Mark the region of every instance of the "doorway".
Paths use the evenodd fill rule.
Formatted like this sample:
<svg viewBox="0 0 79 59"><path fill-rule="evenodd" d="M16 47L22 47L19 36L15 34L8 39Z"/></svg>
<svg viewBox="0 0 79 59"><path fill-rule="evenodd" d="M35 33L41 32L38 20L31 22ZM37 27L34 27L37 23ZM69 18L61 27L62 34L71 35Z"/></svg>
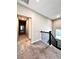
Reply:
<svg viewBox="0 0 79 59"><path fill-rule="evenodd" d="M23 40L23 38L27 38L31 40L32 38L32 18L30 17L25 16L21 15L17 15L18 21L17 25L18 23L17 28L17 38L18 42L20 39Z"/></svg>
<svg viewBox="0 0 79 59"><path fill-rule="evenodd" d="M26 21L20 20L19 21L19 30L18 28L19 32L19 35L26 35Z"/></svg>

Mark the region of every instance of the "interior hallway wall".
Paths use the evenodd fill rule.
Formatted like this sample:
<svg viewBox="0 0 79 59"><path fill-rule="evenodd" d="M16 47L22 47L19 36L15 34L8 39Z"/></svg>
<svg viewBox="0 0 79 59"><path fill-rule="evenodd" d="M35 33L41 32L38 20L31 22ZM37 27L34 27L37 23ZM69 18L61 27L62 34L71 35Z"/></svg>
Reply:
<svg viewBox="0 0 79 59"><path fill-rule="evenodd" d="M61 29L61 19L56 20L52 21L52 24L53 28L52 26L53 32L54 37L55 35L56 28L57 29Z"/></svg>
<svg viewBox="0 0 79 59"><path fill-rule="evenodd" d="M61 20L59 19L53 22L53 28L58 29L62 28L61 27Z"/></svg>
<svg viewBox="0 0 79 59"><path fill-rule="evenodd" d="M61 19L59 19L54 21L53 22L53 33L55 37L56 35L55 32L56 34L56 29L61 29ZM58 40L57 38L57 40L58 44L57 42L58 45L56 46L61 47L61 39Z"/></svg>
<svg viewBox="0 0 79 59"><path fill-rule="evenodd" d="M24 6L23 6L19 4L17 4L17 14L22 15L29 17L33 18L32 19L32 42L39 40L41 40L41 35L40 31L51 31L52 29L52 21L51 20L44 17L29 9ZM31 35L31 34L30 33L30 35Z"/></svg>

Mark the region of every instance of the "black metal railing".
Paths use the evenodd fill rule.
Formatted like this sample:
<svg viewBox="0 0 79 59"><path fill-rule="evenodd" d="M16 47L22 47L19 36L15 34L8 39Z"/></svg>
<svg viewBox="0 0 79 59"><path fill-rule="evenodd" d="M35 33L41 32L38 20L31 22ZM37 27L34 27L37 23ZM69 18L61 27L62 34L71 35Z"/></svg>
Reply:
<svg viewBox="0 0 79 59"><path fill-rule="evenodd" d="M61 48L57 47L57 42L51 31L48 32L44 31L40 31L41 33L48 34L49 35L47 43L50 45L52 45L59 49Z"/></svg>
<svg viewBox="0 0 79 59"><path fill-rule="evenodd" d="M57 42L52 33L51 32L50 30L49 32L49 45L51 45L51 44L56 47L57 47Z"/></svg>

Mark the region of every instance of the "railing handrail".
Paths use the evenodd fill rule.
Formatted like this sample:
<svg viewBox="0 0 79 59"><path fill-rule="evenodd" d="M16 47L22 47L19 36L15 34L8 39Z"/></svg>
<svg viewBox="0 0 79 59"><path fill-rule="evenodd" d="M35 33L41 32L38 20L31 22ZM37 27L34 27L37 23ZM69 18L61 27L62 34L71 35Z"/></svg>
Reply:
<svg viewBox="0 0 79 59"><path fill-rule="evenodd" d="M55 38L51 32L50 30L49 32L43 31L39 31L42 33L48 33L49 35L49 45L51 45L51 44L57 48L59 48L57 46L57 42Z"/></svg>
<svg viewBox="0 0 79 59"><path fill-rule="evenodd" d="M53 40L56 40L53 35L51 32L51 36L55 39Z"/></svg>
<svg viewBox="0 0 79 59"><path fill-rule="evenodd" d="M42 33L48 33L50 32L43 31L39 31Z"/></svg>
<svg viewBox="0 0 79 59"><path fill-rule="evenodd" d="M57 42L52 33L51 32L50 30L49 33L49 42L50 46L51 44L55 46L56 48L57 46Z"/></svg>

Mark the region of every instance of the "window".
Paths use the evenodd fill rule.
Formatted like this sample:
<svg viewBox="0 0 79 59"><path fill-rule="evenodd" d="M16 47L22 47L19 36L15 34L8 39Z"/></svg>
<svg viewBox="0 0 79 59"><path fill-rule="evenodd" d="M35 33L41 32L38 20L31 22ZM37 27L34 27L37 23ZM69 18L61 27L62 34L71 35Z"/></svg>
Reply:
<svg viewBox="0 0 79 59"><path fill-rule="evenodd" d="M22 25L20 25L20 32L24 32L24 26Z"/></svg>
<svg viewBox="0 0 79 59"><path fill-rule="evenodd" d="M61 39L61 29L56 29L56 39Z"/></svg>

